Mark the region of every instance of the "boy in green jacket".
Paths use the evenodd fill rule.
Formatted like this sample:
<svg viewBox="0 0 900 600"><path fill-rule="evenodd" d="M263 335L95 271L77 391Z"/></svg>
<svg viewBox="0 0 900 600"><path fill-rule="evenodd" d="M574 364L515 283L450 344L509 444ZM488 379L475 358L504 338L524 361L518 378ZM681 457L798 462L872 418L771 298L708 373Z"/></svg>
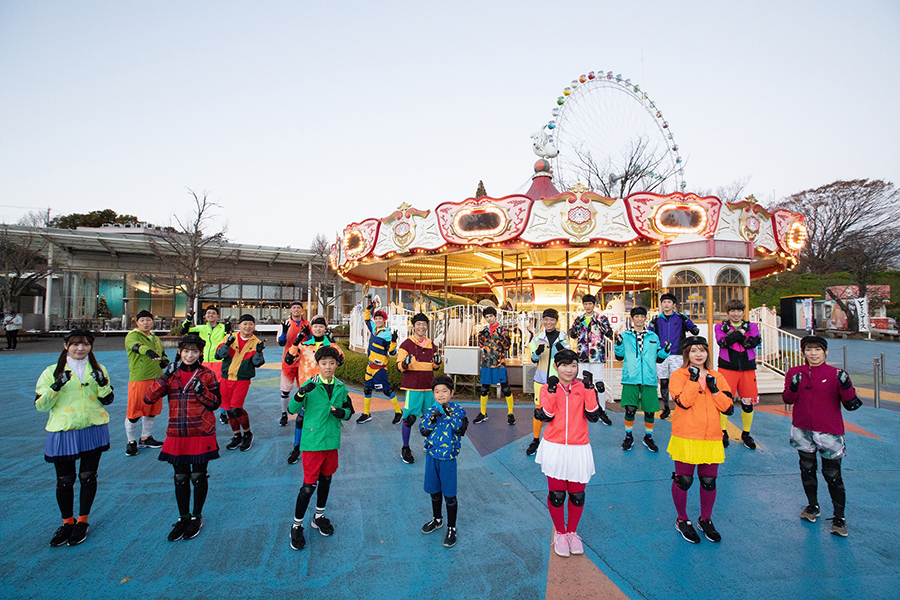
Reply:
<svg viewBox="0 0 900 600"><path fill-rule="evenodd" d="M139 448L160 448L163 444L151 437L155 417L161 412L161 404L149 405L142 401L155 379L159 377L169 361L163 350L162 341L151 331L154 324L153 314L146 310L141 310L136 317L137 328L128 333L125 338L125 346L128 353L129 371L128 398L125 428L127 441L126 456L136 456ZM142 431L139 444L137 438L137 422L141 421Z"/></svg>
<svg viewBox="0 0 900 600"><path fill-rule="evenodd" d="M344 382L334 377L334 373L344 358L335 346L322 346L315 352L315 359L319 374L306 382L291 401L288 408L290 413L297 414L303 409L303 430L301 439L302 461L304 474L303 483L297 497L294 520L291 530L291 549L302 550L307 545L303 533L303 520L313 493L318 485L316 508L311 524L323 537L334 534L334 527L324 514L332 477L338 466L338 457L343 421L349 420L354 410Z"/></svg>

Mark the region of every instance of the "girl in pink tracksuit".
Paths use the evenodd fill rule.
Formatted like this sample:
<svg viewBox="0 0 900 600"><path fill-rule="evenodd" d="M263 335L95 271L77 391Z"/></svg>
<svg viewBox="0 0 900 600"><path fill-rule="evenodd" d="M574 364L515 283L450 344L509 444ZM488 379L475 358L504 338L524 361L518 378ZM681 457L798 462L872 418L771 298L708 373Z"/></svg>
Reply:
<svg viewBox="0 0 900 600"><path fill-rule="evenodd" d="M587 388L577 377L579 368L577 353L565 348L553 357L559 377L552 376L540 390L539 405L535 410L535 418L548 424L544 431L543 440L537 451L536 462L542 465L542 471L549 479L548 509L555 528L554 548L557 555L583 554L583 545L577 533L577 526L583 511L586 485L595 472L588 432L588 421L597 422L600 417L600 409L592 386ZM569 499L567 524L564 506L567 492Z"/></svg>

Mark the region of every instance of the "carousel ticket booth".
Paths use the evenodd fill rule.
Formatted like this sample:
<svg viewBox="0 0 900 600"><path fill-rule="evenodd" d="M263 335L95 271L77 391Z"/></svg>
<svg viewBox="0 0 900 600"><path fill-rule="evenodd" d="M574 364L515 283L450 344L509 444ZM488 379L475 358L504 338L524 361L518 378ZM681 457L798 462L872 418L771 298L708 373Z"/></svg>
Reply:
<svg viewBox="0 0 900 600"><path fill-rule="evenodd" d="M551 184L548 162L537 161L531 188L524 194L499 198L483 197L443 203L432 209L417 209L405 202L384 218L369 218L347 225L330 249L331 264L343 278L373 289L376 302L384 305L403 336L405 320L416 310L422 310L431 318L429 335L447 355L447 372L477 373L477 333L483 325L480 309L488 303L497 307L499 319L511 333L512 347L508 367L511 382L530 390L533 371L528 345L540 327L540 313L549 306L560 311L559 329L565 332L581 310L581 297L593 293L616 331L628 326L627 314L633 304L643 304L654 313L660 292L669 291L679 299L678 310L687 313L707 335L715 322L724 319L724 304L735 296L747 302L750 280L793 267L806 235L802 217L783 210L768 212L751 199L737 204L726 204L717 198L678 193L663 195L641 192L622 198L606 198L580 185L560 193ZM361 300L351 317L351 347L362 352L368 343ZM609 360L605 377L614 396L618 394L616 367ZM397 300L416 298L414 310Z"/></svg>

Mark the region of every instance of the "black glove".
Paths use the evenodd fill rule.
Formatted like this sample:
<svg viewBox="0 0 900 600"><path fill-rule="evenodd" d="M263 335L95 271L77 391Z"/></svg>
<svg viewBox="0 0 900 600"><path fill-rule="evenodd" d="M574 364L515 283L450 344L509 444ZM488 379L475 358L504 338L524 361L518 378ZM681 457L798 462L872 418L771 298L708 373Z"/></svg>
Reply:
<svg viewBox="0 0 900 600"><path fill-rule="evenodd" d="M306 324L307 325L304 325L300 332L304 338L309 338L313 337L311 332L311 328L310 325Z"/></svg>
<svg viewBox="0 0 900 600"><path fill-rule="evenodd" d="M369 298L370 302L367 304L366 310L370 313L370 316L372 312L375 308L375 304L371 300L371 298Z"/></svg>
<svg viewBox="0 0 900 600"><path fill-rule="evenodd" d="M548 416L541 407L537 407L534 411L534 418L539 421L548 422L552 421L554 417Z"/></svg>
<svg viewBox="0 0 900 600"><path fill-rule="evenodd" d="M582 382L585 388L589 389L593 387L593 373L589 371L583 371L582 376Z"/></svg>
<svg viewBox="0 0 900 600"><path fill-rule="evenodd" d="M403 361L404 366L408 368L411 364L413 358L411 354L407 354Z"/></svg>
<svg viewBox="0 0 900 600"><path fill-rule="evenodd" d="M466 432L469 424L468 418L464 416L462 419L461 424L459 428L453 430L453 433L459 436L463 436Z"/></svg>
<svg viewBox="0 0 900 600"><path fill-rule="evenodd" d="M802 374L798 372L792 376L790 381L789 388L791 392L797 392L799 388L799 385L802 380Z"/></svg>
<svg viewBox="0 0 900 600"><path fill-rule="evenodd" d="M258 352L262 352L265 348L266 346L264 340L260 339L259 343L257 344L256 349Z"/></svg>
<svg viewBox="0 0 900 600"><path fill-rule="evenodd" d="M694 336L695 336L699 335L700 331L700 329L696 326L693 327L693 328L689 330L690 333Z"/></svg>
<svg viewBox="0 0 900 600"><path fill-rule="evenodd" d="M186 316L185 320L188 321L192 322L196 313L192 310L188 310L187 312L186 310Z"/></svg>
<svg viewBox="0 0 900 600"><path fill-rule="evenodd" d="M182 364L183 364L181 360L177 360L167 365L163 372L163 376L168 378L179 370Z"/></svg>
<svg viewBox="0 0 900 600"><path fill-rule="evenodd" d="M204 386L202 382L199 378L195 378L194 382L192 386L194 392L198 395L202 394L204 390Z"/></svg>
<svg viewBox="0 0 900 600"><path fill-rule="evenodd" d="M709 389L710 393L715 394L719 392L719 389L717 385L717 381L715 377L711 374L707 374L705 379L706 379L707 388Z"/></svg>
<svg viewBox="0 0 900 600"><path fill-rule="evenodd" d="M111 404L114 400L114 395L111 391L111 393L107 395L102 397L98 397L98 400L102 405L107 406Z"/></svg>
<svg viewBox="0 0 900 600"><path fill-rule="evenodd" d="M591 412L584 408L584 413L587 420L592 423L595 423L599 421L601 412L599 409Z"/></svg>
<svg viewBox="0 0 900 600"><path fill-rule="evenodd" d="M109 384L109 380L107 378L104 374L102 370L98 369L91 372L91 375L100 387L104 387Z"/></svg>
<svg viewBox="0 0 900 600"><path fill-rule="evenodd" d="M734 414L734 404L732 403L727 410L721 413L727 415L725 416L730 416Z"/></svg>
<svg viewBox="0 0 900 600"><path fill-rule="evenodd" d="M736 343L742 342L745 336L740 330L734 330L725 337L725 342L728 347Z"/></svg>
<svg viewBox="0 0 900 600"><path fill-rule="evenodd" d="M670 353L672 345L671 342L668 341L664 343L663 348L666 353Z"/></svg>
<svg viewBox="0 0 900 600"><path fill-rule="evenodd" d="M428 423L430 426L434 426L440 418L441 414L437 411L432 411L429 416Z"/></svg>
<svg viewBox="0 0 900 600"><path fill-rule="evenodd" d="M231 321L231 317L228 317L224 323L224 329L226 333L230 333L233 331L233 327Z"/></svg>
<svg viewBox="0 0 900 600"><path fill-rule="evenodd" d="M452 412L451 406L450 408L448 404L447 404L443 404L442 407L443 411L447 416L451 416Z"/></svg>
<svg viewBox="0 0 900 600"><path fill-rule="evenodd" d="M558 384L559 384L559 380L557 376L550 376L547 381L548 391L550 393L556 393Z"/></svg>
<svg viewBox="0 0 900 600"><path fill-rule="evenodd" d="M852 399L842 403L845 409L849 411L853 411L858 409L863 405L862 401L857 397L852 398Z"/></svg>
<svg viewBox="0 0 900 600"><path fill-rule="evenodd" d="M692 365L688 369L690 381L695 382L699 382L700 370L698 367Z"/></svg>
<svg viewBox="0 0 900 600"><path fill-rule="evenodd" d="M295 338L292 345L297 346L301 345L302 342L304 338L304 333L301 331Z"/></svg>
<svg viewBox="0 0 900 600"><path fill-rule="evenodd" d="M558 352L563 350L566 349L562 342L557 342L555 345L555 347L557 351Z"/></svg>
<svg viewBox="0 0 900 600"><path fill-rule="evenodd" d="M146 353L146 357L153 359L160 359L160 357L156 352L152 350L148 350Z"/></svg>
<svg viewBox="0 0 900 600"><path fill-rule="evenodd" d="M436 353L433 356L433 363L437 366L441 365L442 360L442 356L440 354Z"/></svg>
<svg viewBox="0 0 900 600"><path fill-rule="evenodd" d="M847 373L843 370L839 369L837 374L840 385L842 389L847 390L852 387L852 383Z"/></svg>
<svg viewBox="0 0 900 600"><path fill-rule="evenodd" d="M397 331L393 331L392 333L391 340L392 343L396 343L398 339L398 333Z"/></svg>
<svg viewBox="0 0 900 600"><path fill-rule="evenodd" d="M542 344L540 345L538 345L535 351L535 354L539 356L544 352L545 348L546 347Z"/></svg>
<svg viewBox="0 0 900 600"><path fill-rule="evenodd" d="M293 354L290 352L286 352L283 357L284 363L288 365L292 365L295 361L297 357Z"/></svg>
<svg viewBox="0 0 900 600"><path fill-rule="evenodd" d="M316 383L312 380L310 380L301 387L298 391L298 395L305 395L313 391L316 387Z"/></svg>
<svg viewBox="0 0 900 600"><path fill-rule="evenodd" d="M226 347L227 346L231 346L234 342L236 338L234 334L230 334L227 338L225 342Z"/></svg>
<svg viewBox="0 0 900 600"><path fill-rule="evenodd" d="M170 364L168 357L164 354L160 357L159 366L164 369Z"/></svg>
<svg viewBox="0 0 900 600"><path fill-rule="evenodd" d="M338 419L343 420L343 419L345 415L345 410L342 408L332 407L330 411L332 416L333 416Z"/></svg>
<svg viewBox="0 0 900 600"><path fill-rule="evenodd" d="M619 345L623 344L624 339L622 335L623 334L616 334L615 337L615 345Z"/></svg>
<svg viewBox="0 0 900 600"><path fill-rule="evenodd" d="M64 385L73 377L70 371L65 371L65 370L57 376L53 384L50 385L50 389L54 391L59 392Z"/></svg>

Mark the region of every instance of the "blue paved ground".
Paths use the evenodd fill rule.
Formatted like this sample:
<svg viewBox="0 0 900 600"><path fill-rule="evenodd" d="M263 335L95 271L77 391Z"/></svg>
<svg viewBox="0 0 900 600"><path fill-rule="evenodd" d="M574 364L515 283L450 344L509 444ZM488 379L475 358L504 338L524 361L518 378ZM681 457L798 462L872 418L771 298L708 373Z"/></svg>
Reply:
<svg viewBox="0 0 900 600"><path fill-rule="evenodd" d="M263 371L253 385L247 403L256 437L250 452L226 452L210 465L210 490L202 533L195 540L168 543L165 538L176 516L171 467L156 460L157 451L143 450L135 459L124 456L125 352L100 352L97 357L109 368L120 397L111 407L112 450L100 461L100 484L87 541L78 547L50 548L47 544L58 523L53 470L42 458L46 416L33 409L33 383L54 354L0 355L0 396L4 427L0 442L0 483L6 518L0 522L2 597L33 598L295 597L312 592L315 598L540 598L566 591L548 585L549 547L551 527L545 504L546 485L537 465L523 453L530 435L529 407L517 408L520 425L508 427L499 404L486 424L471 427L459 463L459 542L453 550L442 547L440 534L423 536L418 529L430 516L430 499L422 490L422 464L404 465L398 458L400 432L383 412L367 425L348 424L328 509L337 531L330 539L310 531L308 547L299 553L289 549L288 534L301 470L285 463L294 429L278 427L277 371ZM753 429L761 448L755 453L733 444L722 467L714 519L724 542L687 545L675 531L669 479L673 466L666 453L652 454L639 445L630 454L621 452L622 416L613 412L614 427L591 426L597 472L587 491L587 504L580 529L587 555L566 561L592 561L609 581L632 598L779 598L898 597L900 553L896 537L900 486L900 413L864 407L846 420L882 439L848 432L844 477L848 491L849 539L831 537L825 520L810 525L797 519L804 501L795 452L788 446L789 418L758 412ZM663 449L669 438L669 424L658 422L656 439ZM695 519L699 504L696 484L690 494L689 512ZM831 505L822 481L819 496L826 517ZM231 432L220 426L219 441L223 447ZM166 410L155 432L163 437Z"/></svg>

